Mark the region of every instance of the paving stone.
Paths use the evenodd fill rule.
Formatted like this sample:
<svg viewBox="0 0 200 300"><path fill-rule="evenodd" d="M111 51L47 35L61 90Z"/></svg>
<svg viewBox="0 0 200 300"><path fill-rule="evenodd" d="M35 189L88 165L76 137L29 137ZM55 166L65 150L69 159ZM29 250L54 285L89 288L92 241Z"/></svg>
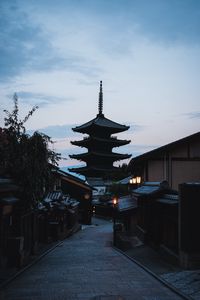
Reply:
<svg viewBox="0 0 200 300"><path fill-rule="evenodd" d="M34 265L23 273L7 286L0 294L0 300L100 300L176 300L183 299L168 288L126 257L119 253L111 247L112 235L112 223L108 221L104 221L100 220L99 226L88 226L73 236L67 239L58 247L44 257ZM99 223L96 218L95 223Z"/></svg>

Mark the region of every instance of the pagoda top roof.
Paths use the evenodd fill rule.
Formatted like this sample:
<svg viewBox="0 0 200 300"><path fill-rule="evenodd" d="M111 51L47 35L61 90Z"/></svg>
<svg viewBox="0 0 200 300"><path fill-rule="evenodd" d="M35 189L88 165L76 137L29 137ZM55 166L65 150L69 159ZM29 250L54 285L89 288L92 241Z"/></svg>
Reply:
<svg viewBox="0 0 200 300"><path fill-rule="evenodd" d="M95 118L86 123L85 123L82 125L73 128L72 127L73 131L78 132L85 133L89 132L92 128L97 127L104 129L106 128L109 129L114 132L120 132L128 130L130 127L131 126L122 125L111 120L103 116L105 115L101 114L98 114Z"/></svg>

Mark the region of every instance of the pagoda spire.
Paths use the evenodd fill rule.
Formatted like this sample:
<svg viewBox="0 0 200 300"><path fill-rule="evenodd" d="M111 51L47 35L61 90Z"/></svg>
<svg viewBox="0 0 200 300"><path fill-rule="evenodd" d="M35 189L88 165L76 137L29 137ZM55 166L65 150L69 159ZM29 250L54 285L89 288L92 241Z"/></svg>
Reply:
<svg viewBox="0 0 200 300"><path fill-rule="evenodd" d="M98 115L103 116L103 94L102 81L100 81L100 85L99 98L98 108L99 112Z"/></svg>

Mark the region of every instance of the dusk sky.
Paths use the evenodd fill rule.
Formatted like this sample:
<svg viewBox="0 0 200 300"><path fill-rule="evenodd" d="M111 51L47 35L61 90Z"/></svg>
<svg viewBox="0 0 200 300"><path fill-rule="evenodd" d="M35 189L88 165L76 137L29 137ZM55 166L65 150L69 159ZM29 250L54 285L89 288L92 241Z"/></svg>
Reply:
<svg viewBox="0 0 200 300"><path fill-rule="evenodd" d="M25 126L29 130L38 130L48 134L55 141L54 148L68 159L60 165L76 165L79 161L72 161L67 155L80 152L81 148L70 145L70 140L78 140L84 136L73 132L71 128L86 122L96 117L98 106L99 80L103 81L104 104L103 111L106 117L122 124L130 125L129 131L117 135L122 139L131 139L131 144L113 150L123 153L130 153L133 157L199 131L200 117L200 0L68 0L32 0L0 0L0 126L3 126L4 109L12 110L13 101L12 97L15 92L19 95L19 106L22 117L35 105L40 106Z"/></svg>

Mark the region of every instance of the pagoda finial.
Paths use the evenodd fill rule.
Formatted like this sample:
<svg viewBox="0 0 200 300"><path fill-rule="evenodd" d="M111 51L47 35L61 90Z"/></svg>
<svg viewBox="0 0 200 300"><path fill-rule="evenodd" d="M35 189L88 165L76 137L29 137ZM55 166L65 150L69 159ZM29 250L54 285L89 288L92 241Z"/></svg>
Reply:
<svg viewBox="0 0 200 300"><path fill-rule="evenodd" d="M103 109L103 92L102 85L102 81L100 81L100 85L99 98L98 111L99 109L99 115L102 115Z"/></svg>

